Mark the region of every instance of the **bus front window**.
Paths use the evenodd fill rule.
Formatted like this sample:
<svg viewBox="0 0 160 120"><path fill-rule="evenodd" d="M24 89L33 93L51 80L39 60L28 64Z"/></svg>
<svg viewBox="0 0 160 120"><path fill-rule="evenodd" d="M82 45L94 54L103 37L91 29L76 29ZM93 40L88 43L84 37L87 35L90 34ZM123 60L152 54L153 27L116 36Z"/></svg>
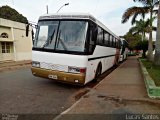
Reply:
<svg viewBox="0 0 160 120"><path fill-rule="evenodd" d="M58 21L40 21L38 25L39 26L36 35L34 47L37 48L39 48L50 49L58 51L58 50L65 51L71 51L80 52L84 52L85 48L85 44L87 31L88 27L88 22L84 21L77 20L73 21L65 20L60 21L56 20ZM57 31L58 29L58 33Z"/></svg>
<svg viewBox="0 0 160 120"><path fill-rule="evenodd" d="M58 27L59 22L57 21L41 21L40 23L39 21L38 28L38 29L36 33L37 33L35 40L35 42L34 47L43 48L45 48L54 49L56 38L56 34Z"/></svg>
<svg viewBox="0 0 160 120"><path fill-rule="evenodd" d="M87 26L88 26L87 22L83 21L61 21L60 24L58 37L57 41L56 50L60 50L73 51L84 52L86 36L87 30Z"/></svg>

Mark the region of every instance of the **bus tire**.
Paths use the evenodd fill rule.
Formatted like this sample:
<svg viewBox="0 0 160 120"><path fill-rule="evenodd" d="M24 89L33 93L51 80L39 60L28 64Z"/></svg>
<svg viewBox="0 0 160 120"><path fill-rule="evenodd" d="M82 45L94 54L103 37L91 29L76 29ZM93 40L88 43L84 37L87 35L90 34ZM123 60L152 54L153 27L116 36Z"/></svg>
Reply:
<svg viewBox="0 0 160 120"><path fill-rule="evenodd" d="M97 82L98 78L101 74L102 70L102 65L103 64L99 63L97 69L96 68L95 79L94 77L93 82Z"/></svg>
<svg viewBox="0 0 160 120"><path fill-rule="evenodd" d="M118 59L116 59L114 65L114 66L118 66L119 62L118 63Z"/></svg>

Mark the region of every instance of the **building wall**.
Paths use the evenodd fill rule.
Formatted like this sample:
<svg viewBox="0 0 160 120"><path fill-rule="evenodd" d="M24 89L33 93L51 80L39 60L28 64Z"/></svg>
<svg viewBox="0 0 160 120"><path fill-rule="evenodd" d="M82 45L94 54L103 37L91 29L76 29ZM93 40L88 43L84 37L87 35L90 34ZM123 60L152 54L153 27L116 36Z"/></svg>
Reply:
<svg viewBox="0 0 160 120"><path fill-rule="evenodd" d="M31 54L32 50L32 44L31 27L30 30L29 35L30 36L26 37L26 25L22 23L16 22L13 21L0 18L0 35L4 32L8 34L9 37L7 38L1 38L0 36L0 61L11 60L17 61L26 60L31 60L32 58ZM11 45L12 52L10 53L2 53L1 43L3 42L12 42L12 47Z"/></svg>
<svg viewBox="0 0 160 120"><path fill-rule="evenodd" d="M2 42L3 41L13 41L12 36L13 38L12 34L11 29L10 27L0 26L1 30L0 28L0 34L4 32L6 32L8 34L9 38L8 39L2 38L0 38Z"/></svg>

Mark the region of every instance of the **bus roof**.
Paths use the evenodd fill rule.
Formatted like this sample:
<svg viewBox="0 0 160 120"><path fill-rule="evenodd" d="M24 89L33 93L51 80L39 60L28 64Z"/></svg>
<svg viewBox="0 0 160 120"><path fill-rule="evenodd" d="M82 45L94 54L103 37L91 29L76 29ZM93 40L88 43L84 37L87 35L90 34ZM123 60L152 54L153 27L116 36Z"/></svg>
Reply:
<svg viewBox="0 0 160 120"><path fill-rule="evenodd" d="M97 24L108 32L114 36L118 39L120 38L117 36L103 24L93 16L91 14L87 13L56 13L54 14L46 14L39 17L39 20L55 19L86 19L91 20Z"/></svg>

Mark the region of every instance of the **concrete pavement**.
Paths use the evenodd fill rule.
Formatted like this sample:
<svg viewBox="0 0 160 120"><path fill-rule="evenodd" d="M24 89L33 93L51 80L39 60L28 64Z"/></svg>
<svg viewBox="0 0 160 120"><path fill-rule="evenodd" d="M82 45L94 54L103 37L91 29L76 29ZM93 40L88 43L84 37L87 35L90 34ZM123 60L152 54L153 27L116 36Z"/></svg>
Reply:
<svg viewBox="0 0 160 120"><path fill-rule="evenodd" d="M135 57L130 57L115 70L103 80L95 87L88 93L85 95L77 102L70 108L63 112L63 113L54 119L59 120L67 119L71 120L92 119L106 119L106 117L112 117L108 115L127 114L156 114L160 113L160 100L155 100L148 97L140 68L139 61L138 63L137 57L133 56ZM127 119L128 116L121 116L126 119ZM143 117L141 116L137 116L141 118Z"/></svg>

